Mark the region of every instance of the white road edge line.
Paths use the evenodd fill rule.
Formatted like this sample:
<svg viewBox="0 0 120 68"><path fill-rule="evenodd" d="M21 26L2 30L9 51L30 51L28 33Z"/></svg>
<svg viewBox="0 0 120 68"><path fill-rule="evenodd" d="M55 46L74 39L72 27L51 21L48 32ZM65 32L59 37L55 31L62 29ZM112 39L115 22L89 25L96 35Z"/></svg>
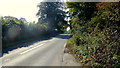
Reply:
<svg viewBox="0 0 120 68"><path fill-rule="evenodd" d="M64 46L65 49L67 43L65 43Z"/></svg>
<svg viewBox="0 0 120 68"><path fill-rule="evenodd" d="M45 44L40 44L42 45L39 45L30 49L25 51L19 54L21 54L21 55L26 53L34 49L42 46L43 45Z"/></svg>

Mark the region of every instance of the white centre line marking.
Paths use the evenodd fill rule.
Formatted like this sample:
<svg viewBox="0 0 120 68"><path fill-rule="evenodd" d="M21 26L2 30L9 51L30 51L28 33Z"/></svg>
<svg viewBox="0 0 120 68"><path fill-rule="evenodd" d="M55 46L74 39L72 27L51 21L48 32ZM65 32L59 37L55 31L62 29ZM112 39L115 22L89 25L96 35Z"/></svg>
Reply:
<svg viewBox="0 0 120 68"><path fill-rule="evenodd" d="M48 41L44 41L42 42L46 42Z"/></svg>
<svg viewBox="0 0 120 68"><path fill-rule="evenodd" d="M52 41L54 40L49 40Z"/></svg>
<svg viewBox="0 0 120 68"><path fill-rule="evenodd" d="M9 61L11 59L6 59L3 61Z"/></svg>
<svg viewBox="0 0 120 68"><path fill-rule="evenodd" d="M19 54L21 54L21 55L26 53L34 49L42 46L43 45L45 44L42 44L37 46L27 50Z"/></svg>

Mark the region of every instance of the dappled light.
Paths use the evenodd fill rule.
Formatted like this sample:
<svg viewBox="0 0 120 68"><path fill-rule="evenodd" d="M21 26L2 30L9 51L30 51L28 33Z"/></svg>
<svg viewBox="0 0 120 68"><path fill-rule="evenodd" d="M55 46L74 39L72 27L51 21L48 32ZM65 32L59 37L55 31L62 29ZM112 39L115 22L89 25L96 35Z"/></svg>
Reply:
<svg viewBox="0 0 120 68"><path fill-rule="evenodd" d="M119 6L120 4L117 2L96 2L98 3L92 2L67 2L67 7L71 10L69 11L71 18L71 23L70 21L71 28L70 32L72 36L68 41L67 44L66 48L68 48L68 51L73 54L75 54L75 56L78 60L79 62L83 63L83 66L95 66L99 67L99 66L107 68L108 67L118 67L120 66L119 62L120 64L120 22L119 24L120 16L119 11L120 7Z"/></svg>
<svg viewBox="0 0 120 68"><path fill-rule="evenodd" d="M93 67L114 68L118 68L120 65L120 13L119 15L120 4L119 2L115 2L116 0L113 2L106 2L109 0L103 0L100 2L86 2L86 0L81 0L82 2L78 0L42 0L37 3L36 3L38 0L33 3L29 4L32 6L27 5L28 1L24 1L26 2L22 5L24 9L24 4L26 5L25 7L30 7L26 12L26 10L20 10L21 8L17 7L16 11L19 9L20 11L17 12L13 11L12 12L13 14L8 14L4 15L0 14L0 45L3 47L0 47L0 56L0 60L3 59L3 62L2 60L4 66L35 66L56 65L60 66L69 65L78 65L78 67ZM31 9L30 13L28 10L32 8L35 4L38 11L31 13L32 11ZM38 21L36 21L34 17L28 14L29 13L34 14L38 19ZM10 9L14 9L16 7L16 4L11 5L9 5L14 7ZM70 54L74 57L73 58L69 58L71 57L67 55ZM20 18L17 17L17 14L21 16L20 17ZM22 1L15 2L17 3L20 2L22 3ZM13 15L15 12L16 13L15 15ZM30 22L28 21L33 20ZM65 58L64 56L66 53ZM10 10L9 8L8 11ZM68 61L65 60L67 59ZM64 64L62 63L65 62Z"/></svg>
<svg viewBox="0 0 120 68"><path fill-rule="evenodd" d="M16 36L18 36L20 33L21 28L19 26L15 25L14 27L14 25L8 29L7 36L10 40L14 40Z"/></svg>
<svg viewBox="0 0 120 68"><path fill-rule="evenodd" d="M39 8L38 13L36 11L38 18L39 16L38 21L39 22L32 21L34 22L26 22L28 21L24 18L18 18L11 16L4 16L0 17L0 21L2 22L2 38L3 42L2 40L3 46L2 44L3 49L10 48L8 47L13 47L19 44L31 41L33 40L42 38L56 35L65 31L66 31L67 26L68 28L67 21L65 19L66 15L65 17L66 12L64 10L66 9L62 6L66 6L63 3L59 2L42 2L40 3L35 7L38 7Z"/></svg>

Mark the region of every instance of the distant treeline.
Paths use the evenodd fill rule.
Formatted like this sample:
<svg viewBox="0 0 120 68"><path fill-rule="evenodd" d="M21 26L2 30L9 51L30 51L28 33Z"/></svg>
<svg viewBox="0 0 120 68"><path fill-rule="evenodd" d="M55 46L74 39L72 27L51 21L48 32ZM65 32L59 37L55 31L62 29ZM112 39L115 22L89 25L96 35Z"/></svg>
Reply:
<svg viewBox="0 0 120 68"><path fill-rule="evenodd" d="M52 36L53 33L57 33L57 31L52 31L47 28L47 26L40 24L36 24L38 23L32 22L30 23L25 21L25 19L20 19L18 20L17 18L9 16L5 16L7 17L1 17L0 20L2 23L2 45L3 49L10 46L8 45L10 44L21 41L23 40L23 41L35 38L39 38L37 37L41 38L47 36L51 34Z"/></svg>
<svg viewBox="0 0 120 68"><path fill-rule="evenodd" d="M40 38L47 37L52 35L56 35L56 34L64 32L68 26L66 21L65 20L66 14L64 6L64 4L60 2L42 2L40 3L39 3L37 7L39 8L38 13L36 11L36 15L38 18L38 22L28 22L23 18L18 19L14 17L10 16L5 16L0 18L0 23L2 23L2 45L3 49L14 46L15 46L17 45L13 43L22 42L20 41L24 42L28 40L34 39L36 38Z"/></svg>

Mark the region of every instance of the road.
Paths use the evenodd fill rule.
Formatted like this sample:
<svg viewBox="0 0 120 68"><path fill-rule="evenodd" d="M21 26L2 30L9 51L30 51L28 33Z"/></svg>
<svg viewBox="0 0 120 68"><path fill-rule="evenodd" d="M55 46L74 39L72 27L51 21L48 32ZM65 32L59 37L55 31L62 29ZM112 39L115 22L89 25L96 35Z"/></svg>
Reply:
<svg viewBox="0 0 120 68"><path fill-rule="evenodd" d="M0 59L2 59L2 66L60 66L62 65L63 57L64 46L65 46L67 39L70 36L67 34L61 34L55 37L51 37L53 38L47 40L41 41L36 42L31 44L30 46L26 47L19 48L9 52L9 54L6 54L1 58Z"/></svg>

